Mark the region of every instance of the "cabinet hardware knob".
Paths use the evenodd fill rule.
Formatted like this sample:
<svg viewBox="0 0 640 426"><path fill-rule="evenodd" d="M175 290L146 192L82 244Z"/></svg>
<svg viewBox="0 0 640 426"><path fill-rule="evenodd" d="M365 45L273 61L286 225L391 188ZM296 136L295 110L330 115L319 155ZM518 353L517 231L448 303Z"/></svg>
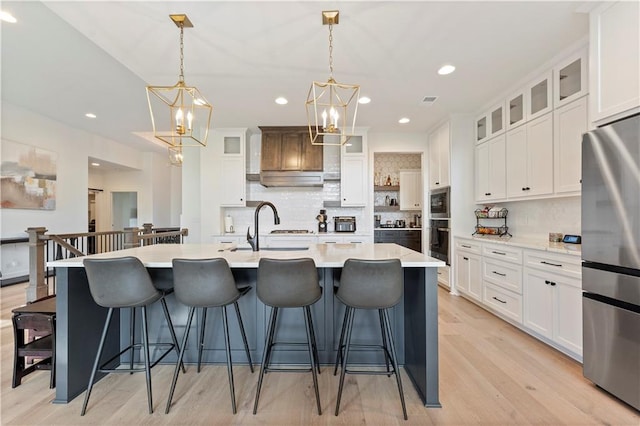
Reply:
<svg viewBox="0 0 640 426"><path fill-rule="evenodd" d="M525 191L527 189L524 187L522 187L522 191Z"/></svg>
<svg viewBox="0 0 640 426"><path fill-rule="evenodd" d="M543 281L546 283L544 284L548 284L546 285L550 284L550 281L548 280Z"/></svg>
<svg viewBox="0 0 640 426"><path fill-rule="evenodd" d="M562 264L558 264L545 261L540 261L541 265L542 264L558 267L562 267L563 266Z"/></svg>
<svg viewBox="0 0 640 426"><path fill-rule="evenodd" d="M531 189L530 187L526 187L526 189L527 191Z"/></svg>
<svg viewBox="0 0 640 426"><path fill-rule="evenodd" d="M468 261L469 259L470 258L464 257L463 258L463 259Z"/></svg>
<svg viewBox="0 0 640 426"><path fill-rule="evenodd" d="M439 182L435 182L436 186L437 185L441 184Z"/></svg>
<svg viewBox="0 0 640 426"><path fill-rule="evenodd" d="M556 286L556 283L555 282L551 282L550 280L549 284L552 286Z"/></svg>
<svg viewBox="0 0 640 426"><path fill-rule="evenodd" d="M501 303L506 304L507 302L500 299L494 296L493 299L494 299Z"/></svg>

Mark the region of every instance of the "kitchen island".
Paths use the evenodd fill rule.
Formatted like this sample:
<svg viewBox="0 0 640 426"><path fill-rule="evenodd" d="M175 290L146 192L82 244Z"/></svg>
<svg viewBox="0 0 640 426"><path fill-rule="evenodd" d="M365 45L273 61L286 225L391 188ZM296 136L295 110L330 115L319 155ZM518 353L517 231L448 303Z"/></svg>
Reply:
<svg viewBox="0 0 640 426"><path fill-rule="evenodd" d="M390 316L395 336L399 359L425 405L429 407L440 407L438 389L438 333L437 268L444 266L444 262L395 244L315 244L303 249L249 251L223 244L167 244L149 246L93 255L88 258L108 258L134 256L140 259L152 275L171 276L172 258L201 259L219 257L226 258L238 285L255 285L259 260L263 257L281 259L308 257L315 260L323 293L322 299L312 306L320 363L330 366L335 360L344 308L333 296L333 287L339 285L341 270L346 259L400 259L404 273L404 299L392 311ZM67 403L85 391L107 310L96 305L90 294L82 258L72 258L47 263L56 268L57 284L56 395L53 403ZM258 300L254 290L239 300L253 360L260 359L264 345L269 309ZM211 310L207 322L203 362L224 363L224 346L218 312ZM115 354L128 345L128 309L113 319L119 322L119 327L112 327L105 349L104 360ZM378 312L364 312L356 320L359 343L373 343L379 341ZM304 321L293 312L288 312L279 319L283 333L277 338L288 341L305 340ZM171 341L159 306L152 305L149 309L149 334L152 340ZM274 352L273 362L285 364L308 363L308 355L304 348L293 347ZM167 301L179 340L186 324L187 308L180 305L171 294ZM232 354L236 364L245 360L235 318L230 322ZM354 352L353 363L384 365L382 355L366 352ZM194 363L197 358L196 339L190 339L185 356L185 363ZM175 362L175 354L171 354L165 362Z"/></svg>

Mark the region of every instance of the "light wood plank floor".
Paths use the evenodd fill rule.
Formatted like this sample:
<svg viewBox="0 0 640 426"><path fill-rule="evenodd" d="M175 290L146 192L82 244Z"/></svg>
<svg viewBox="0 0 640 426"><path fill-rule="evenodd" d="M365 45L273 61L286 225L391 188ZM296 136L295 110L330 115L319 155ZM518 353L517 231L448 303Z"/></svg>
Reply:
<svg viewBox="0 0 640 426"><path fill-rule="evenodd" d="M1 389L0 424L5 425L64 425L79 424L142 425L148 424L169 425L353 425L357 424L378 425L527 425L640 425L640 413L610 396L583 378L581 365L465 300L439 289L440 316L440 399L443 407L426 409L421 403L407 377L403 375L409 421L403 420L394 379L383 376L347 376L340 415L334 416L338 379L325 367L319 377L323 415L317 416L310 374L269 374L265 377L258 415L251 414L258 375L241 366L234 368L238 414L231 414L225 366L205 366L199 375L192 365L179 380L170 414L164 414L173 367L162 365L152 369L155 413L148 415L144 375L110 375L95 386L86 416L80 417L82 396L66 405L50 404L55 392L48 388L49 372L41 371L28 375L17 389L11 389L13 343L10 310L24 302L24 284L0 289Z"/></svg>

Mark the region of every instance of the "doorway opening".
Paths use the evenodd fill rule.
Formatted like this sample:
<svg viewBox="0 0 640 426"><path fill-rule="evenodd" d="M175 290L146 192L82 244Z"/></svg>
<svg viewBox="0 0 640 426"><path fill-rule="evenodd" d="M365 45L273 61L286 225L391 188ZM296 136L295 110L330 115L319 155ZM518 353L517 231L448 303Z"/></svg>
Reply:
<svg viewBox="0 0 640 426"><path fill-rule="evenodd" d="M122 230L128 227L138 227L137 206L137 192L112 192L112 230Z"/></svg>

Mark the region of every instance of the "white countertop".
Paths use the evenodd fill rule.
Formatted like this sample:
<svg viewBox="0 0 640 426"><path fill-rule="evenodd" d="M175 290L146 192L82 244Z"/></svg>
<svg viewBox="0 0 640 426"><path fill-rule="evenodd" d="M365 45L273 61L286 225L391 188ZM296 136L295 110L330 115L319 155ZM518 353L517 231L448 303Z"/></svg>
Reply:
<svg viewBox="0 0 640 426"><path fill-rule="evenodd" d="M232 268L257 268L260 258L288 259L308 257L313 258L318 267L342 267L346 259L351 258L378 260L394 258L400 258L403 267L444 267L445 263L439 260L396 244L382 244L360 243L356 244L311 244L308 250L282 251L263 250L258 252L247 250L230 251L235 248L236 244L160 244L93 255L47 262L48 267L83 267L83 258L113 258L125 256L136 256L148 267L165 268L172 267L172 258L179 258L200 259L221 257L226 259Z"/></svg>
<svg viewBox="0 0 640 426"><path fill-rule="evenodd" d="M515 237L483 236L475 236L469 237L457 236L460 238L465 238L485 242L509 245L517 247L547 251L578 256L581 256L581 244L568 244L560 242L549 242L542 239Z"/></svg>

